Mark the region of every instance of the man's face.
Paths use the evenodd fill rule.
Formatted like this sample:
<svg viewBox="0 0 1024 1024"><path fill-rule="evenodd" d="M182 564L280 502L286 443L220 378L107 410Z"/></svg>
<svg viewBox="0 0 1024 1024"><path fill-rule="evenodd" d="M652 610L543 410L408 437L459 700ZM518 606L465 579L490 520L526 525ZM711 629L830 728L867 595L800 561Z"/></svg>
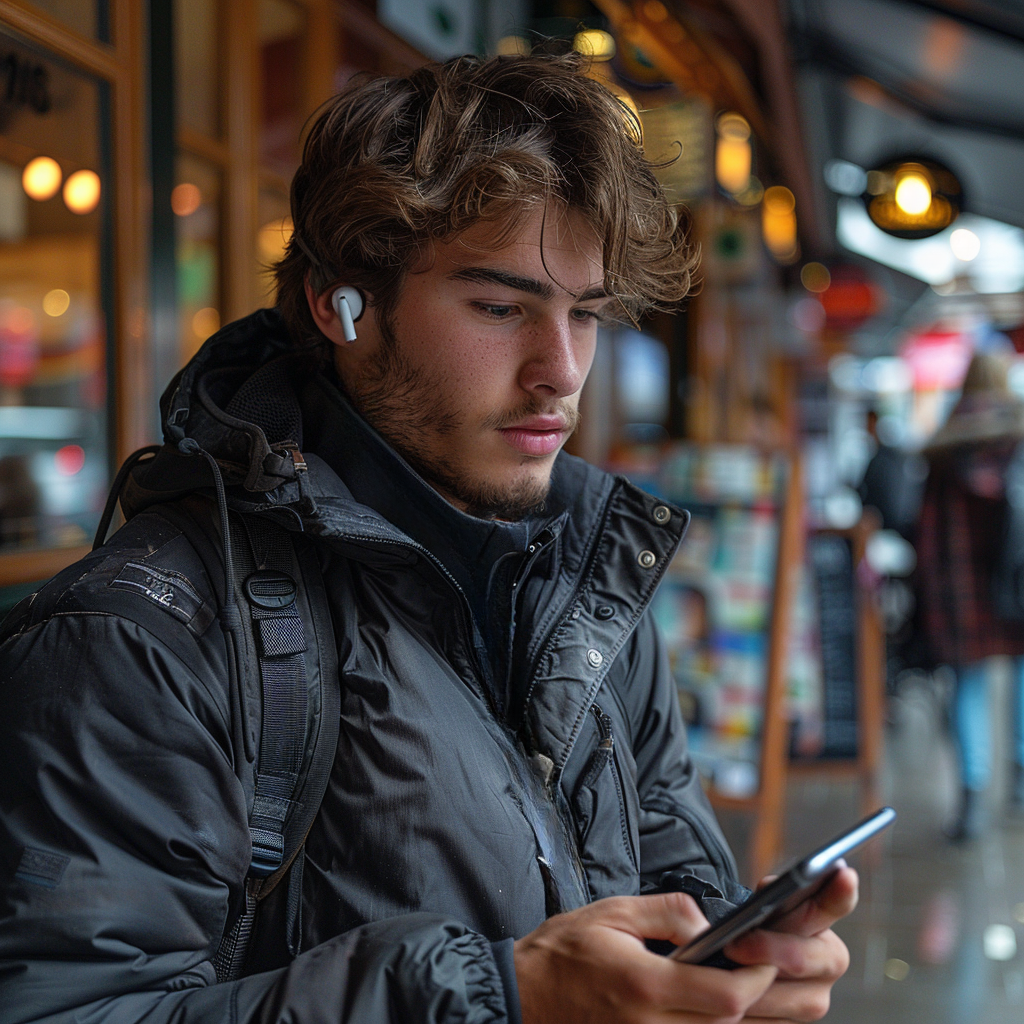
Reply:
<svg viewBox="0 0 1024 1024"><path fill-rule="evenodd" d="M575 428L580 391L593 361L600 310L606 305L601 244L585 220L574 211L550 205L536 210L504 247L494 249L492 243L502 227L480 223L450 242L434 245L427 261L408 275L392 319L385 324L371 315L359 323L359 338L353 345L336 348L336 364L350 397L365 418L450 502L473 515L517 519L540 506L546 496L555 456Z"/></svg>

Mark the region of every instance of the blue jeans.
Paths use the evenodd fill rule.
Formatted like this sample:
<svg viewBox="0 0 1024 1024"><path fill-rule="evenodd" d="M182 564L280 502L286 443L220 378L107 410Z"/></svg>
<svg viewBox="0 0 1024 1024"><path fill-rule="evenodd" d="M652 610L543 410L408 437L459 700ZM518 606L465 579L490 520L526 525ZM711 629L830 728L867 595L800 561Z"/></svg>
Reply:
<svg viewBox="0 0 1024 1024"><path fill-rule="evenodd" d="M980 661L969 664L958 671L954 707L954 728L960 755L962 784L967 788L978 791L987 788L991 775L991 749L992 745L990 688L987 661ZM1024 658L1016 658L1011 662L1012 682L1012 703L1011 716L1013 731L1011 753L1017 763L1024 766Z"/></svg>

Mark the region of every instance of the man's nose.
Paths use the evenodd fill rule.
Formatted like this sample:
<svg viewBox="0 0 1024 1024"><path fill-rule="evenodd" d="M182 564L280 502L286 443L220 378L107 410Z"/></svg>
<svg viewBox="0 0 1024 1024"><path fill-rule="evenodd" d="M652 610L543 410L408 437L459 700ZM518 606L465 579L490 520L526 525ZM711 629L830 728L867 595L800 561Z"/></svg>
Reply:
<svg viewBox="0 0 1024 1024"><path fill-rule="evenodd" d="M527 391L543 393L558 398L569 396L580 390L586 378L593 352L593 340L589 338L589 332L573 331L569 323L552 318L534 326L530 334L528 352L520 373L520 384Z"/></svg>

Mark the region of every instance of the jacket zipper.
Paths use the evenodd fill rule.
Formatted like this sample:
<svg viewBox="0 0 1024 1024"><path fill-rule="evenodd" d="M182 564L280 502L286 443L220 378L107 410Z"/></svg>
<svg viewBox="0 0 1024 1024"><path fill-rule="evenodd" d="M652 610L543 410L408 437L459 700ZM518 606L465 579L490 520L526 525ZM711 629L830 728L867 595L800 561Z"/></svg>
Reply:
<svg viewBox="0 0 1024 1024"><path fill-rule="evenodd" d="M601 768L605 762L609 765L617 795L622 838L634 870L639 871L636 854L632 843L624 788L616 757L611 718L594 702L591 707L597 721L600 737L598 751L606 750L607 754L602 760ZM592 773L588 771L588 780ZM595 773L592 781L596 781Z"/></svg>

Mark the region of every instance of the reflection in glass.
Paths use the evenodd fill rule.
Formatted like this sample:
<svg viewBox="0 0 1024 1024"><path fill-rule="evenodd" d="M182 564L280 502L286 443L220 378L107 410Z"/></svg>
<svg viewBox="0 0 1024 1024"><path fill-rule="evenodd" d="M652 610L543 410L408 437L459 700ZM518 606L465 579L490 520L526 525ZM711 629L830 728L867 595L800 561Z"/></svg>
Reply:
<svg viewBox="0 0 1024 1024"><path fill-rule="evenodd" d="M180 125L212 138L218 137L220 131L219 88L218 29L217 0L175 0L173 13L175 42L175 74L177 114Z"/></svg>
<svg viewBox="0 0 1024 1024"><path fill-rule="evenodd" d="M40 9L63 24L85 36L106 42L110 42L108 7L107 0L31 0L31 5Z"/></svg>
<svg viewBox="0 0 1024 1024"><path fill-rule="evenodd" d="M288 0L259 0L259 27L261 95L259 154L262 165L290 179L299 163L299 138L303 122L304 100L302 92L306 23L305 11Z"/></svg>
<svg viewBox="0 0 1024 1024"><path fill-rule="evenodd" d="M93 531L104 500L108 475L106 371L101 249L106 211L101 143L106 103L101 84L9 36L0 35L0 63L12 71L19 86L2 94L0 105L0 548L84 544ZM40 5L66 11L97 7L96 3Z"/></svg>
<svg viewBox="0 0 1024 1024"><path fill-rule="evenodd" d="M177 235L176 245L179 319L179 336L181 340L181 362L186 362L207 338L220 327L220 284L221 278L219 238L220 226L220 176L216 166L190 154L181 154L177 160L176 185L171 194L172 209L176 215Z"/></svg>

